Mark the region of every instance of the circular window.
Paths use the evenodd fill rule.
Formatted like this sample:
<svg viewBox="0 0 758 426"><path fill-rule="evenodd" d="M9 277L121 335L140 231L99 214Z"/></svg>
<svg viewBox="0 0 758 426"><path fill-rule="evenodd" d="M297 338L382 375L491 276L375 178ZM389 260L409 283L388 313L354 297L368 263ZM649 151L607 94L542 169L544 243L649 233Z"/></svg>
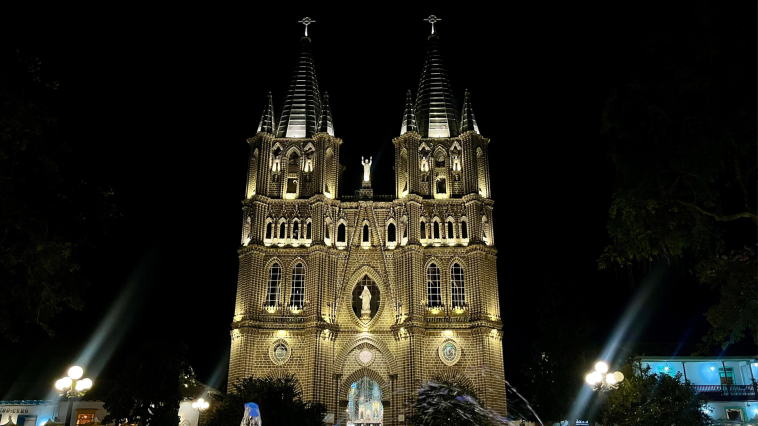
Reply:
<svg viewBox="0 0 758 426"><path fill-rule="evenodd" d="M363 365L361 366L366 366L370 365L373 360L373 354L371 350L367 349L364 349L359 352L358 357L359 364Z"/></svg>
<svg viewBox="0 0 758 426"><path fill-rule="evenodd" d="M352 296L352 303L354 314L364 322L370 321L376 314L379 308L380 302L380 293L377 285L368 275L364 275L359 281L354 288Z"/></svg>
<svg viewBox="0 0 758 426"><path fill-rule="evenodd" d="M285 340L279 339L273 343L270 347L269 351L269 355L272 361L276 364L283 364L288 361L291 355L291 350L289 346Z"/></svg>
<svg viewBox="0 0 758 426"><path fill-rule="evenodd" d="M456 342L452 340L446 340L438 347L438 352L439 356L443 363L447 365L454 365L459 361L461 354L460 348Z"/></svg>

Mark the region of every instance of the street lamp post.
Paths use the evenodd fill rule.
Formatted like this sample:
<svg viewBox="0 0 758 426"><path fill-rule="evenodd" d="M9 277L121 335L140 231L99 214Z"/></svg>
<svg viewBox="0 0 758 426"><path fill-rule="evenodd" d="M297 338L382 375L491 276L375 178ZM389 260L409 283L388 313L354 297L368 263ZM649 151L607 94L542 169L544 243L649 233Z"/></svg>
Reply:
<svg viewBox="0 0 758 426"><path fill-rule="evenodd" d="M588 374L585 379L588 385L593 386L593 390L607 391L616 388L624 379L624 375L620 372L608 373L608 365L604 362L601 361L596 363L594 371Z"/></svg>
<svg viewBox="0 0 758 426"><path fill-rule="evenodd" d="M78 398L82 396L92 387L93 383L91 379L87 378L82 378L83 374L83 369L78 366L74 366L68 369L68 376L67 376L56 381L55 386L61 396L66 396L68 400L68 405L65 426L70 426L72 413L73 398Z"/></svg>
<svg viewBox="0 0 758 426"><path fill-rule="evenodd" d="M197 422L198 420L198 426L200 426L200 422L201 418L200 419L201 412L206 410L209 406L209 403L204 400L203 398L199 398L198 400L192 403L192 408L196 410L198 413Z"/></svg>

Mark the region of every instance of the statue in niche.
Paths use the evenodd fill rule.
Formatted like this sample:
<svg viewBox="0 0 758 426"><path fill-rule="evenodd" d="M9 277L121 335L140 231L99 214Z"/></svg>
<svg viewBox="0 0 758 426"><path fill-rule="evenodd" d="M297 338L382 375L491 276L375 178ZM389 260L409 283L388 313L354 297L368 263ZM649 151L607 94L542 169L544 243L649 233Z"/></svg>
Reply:
<svg viewBox="0 0 758 426"><path fill-rule="evenodd" d="M370 317L371 313L370 304L371 298L371 294L368 288L364 284L363 290L360 296L359 296L362 300L361 318L367 317Z"/></svg>
<svg viewBox="0 0 758 426"><path fill-rule="evenodd" d="M421 170L425 172L429 170L429 150L425 150L421 152L421 157L420 164Z"/></svg>
<svg viewBox="0 0 758 426"><path fill-rule="evenodd" d="M281 171L281 162L282 152L281 148L277 147L273 154L274 158L273 157L273 162L272 171L277 172Z"/></svg>
<svg viewBox="0 0 758 426"><path fill-rule="evenodd" d="M307 172L312 172L313 170L313 155L314 157L313 151L310 150L305 153L305 160L304 171Z"/></svg>
<svg viewBox="0 0 758 426"><path fill-rule="evenodd" d="M370 180L370 168L372 164L372 158L371 156L369 160L364 160L364 157L360 157L362 158L361 162L363 167L364 182L369 182Z"/></svg>
<svg viewBox="0 0 758 426"><path fill-rule="evenodd" d="M457 149L451 153L452 165L453 171L460 172L461 170L461 163L460 154Z"/></svg>

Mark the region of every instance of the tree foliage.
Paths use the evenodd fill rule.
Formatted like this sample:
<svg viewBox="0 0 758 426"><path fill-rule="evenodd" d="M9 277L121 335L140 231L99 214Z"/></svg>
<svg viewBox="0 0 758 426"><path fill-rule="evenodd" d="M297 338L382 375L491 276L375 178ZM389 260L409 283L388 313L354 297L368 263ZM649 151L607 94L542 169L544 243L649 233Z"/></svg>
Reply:
<svg viewBox="0 0 758 426"><path fill-rule="evenodd" d="M467 426L484 426L505 424L505 419L494 411L483 407L473 390L458 383L429 381L423 385L419 391L417 399L413 405L413 414L409 419L409 424L417 426L428 426L445 424Z"/></svg>
<svg viewBox="0 0 758 426"><path fill-rule="evenodd" d="M322 426L326 409L323 404L303 401L299 384L293 375L285 375L281 377L251 377L242 379L232 385L233 391L219 397L220 403L204 426L239 426L244 414L244 403L255 402L260 409L262 422L267 426L285 426L292 425L315 426Z"/></svg>
<svg viewBox="0 0 758 426"><path fill-rule="evenodd" d="M176 426L179 420L178 415L179 404L182 399L182 390L195 384L194 372L186 360L187 345L178 341L154 341L147 343L127 360L122 373L103 398L105 408L110 413L103 420L103 424L115 423L120 424L124 423L155 426Z"/></svg>
<svg viewBox="0 0 758 426"><path fill-rule="evenodd" d="M2 51L0 55L0 280L4 294L0 301L0 334L13 341L18 340L20 324L35 323L52 335L51 323L56 314L66 308L79 309L83 307L82 293L84 284L79 274L78 247L91 243L93 235L101 234L106 220L116 214L110 199L111 191L99 189L76 175L71 158L71 148L62 132L56 109L58 83L45 77L38 58L26 58L19 53Z"/></svg>
<svg viewBox="0 0 758 426"><path fill-rule="evenodd" d="M660 24L661 29L650 34L635 61L630 80L611 94L602 116L602 133L608 137L610 154L616 170L615 189L607 226L611 242L599 260L600 269L614 265L627 266L661 257L679 257L702 281L708 281L703 271L740 266L732 262L713 262L736 244L743 245L747 235L755 235L758 222L755 179L758 168L756 142L755 62L751 60L756 49L752 20L747 18L755 13L755 4L700 1L684 8L677 18ZM719 343L727 343L740 334L737 330L723 330L711 334L711 338L724 337ZM716 272L737 277L740 273Z"/></svg>
<svg viewBox="0 0 758 426"><path fill-rule="evenodd" d="M617 389L609 391L601 409L601 423L622 426L664 426L677 425L700 426L711 425L711 418L702 409L704 405L701 395L696 392L689 381L683 381L680 373L673 377L665 374L661 375L650 373L650 367L641 368L628 364L621 369L626 378Z"/></svg>
<svg viewBox="0 0 758 426"><path fill-rule="evenodd" d="M593 328L587 313L577 307L583 306L582 293L573 282L563 280L550 274L543 281L543 289L541 298L535 306L534 316L539 327L539 332L535 335L529 355L523 367L517 370L525 375L520 381L525 384L520 387L528 397L534 409L546 423L557 422L566 419L570 412L576 396L584 383L583 378L586 367L596 354L588 338ZM525 418L532 418L529 412L518 413ZM509 402L509 413L513 410Z"/></svg>

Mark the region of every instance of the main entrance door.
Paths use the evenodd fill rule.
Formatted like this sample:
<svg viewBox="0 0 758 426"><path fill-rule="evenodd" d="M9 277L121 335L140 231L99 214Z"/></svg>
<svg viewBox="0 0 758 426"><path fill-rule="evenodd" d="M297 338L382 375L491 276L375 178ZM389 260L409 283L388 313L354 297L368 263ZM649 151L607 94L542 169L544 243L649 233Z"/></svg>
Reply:
<svg viewBox="0 0 758 426"><path fill-rule="evenodd" d="M383 414L382 393L378 383L368 377L362 377L351 385L348 397L348 426L379 426L383 425Z"/></svg>

